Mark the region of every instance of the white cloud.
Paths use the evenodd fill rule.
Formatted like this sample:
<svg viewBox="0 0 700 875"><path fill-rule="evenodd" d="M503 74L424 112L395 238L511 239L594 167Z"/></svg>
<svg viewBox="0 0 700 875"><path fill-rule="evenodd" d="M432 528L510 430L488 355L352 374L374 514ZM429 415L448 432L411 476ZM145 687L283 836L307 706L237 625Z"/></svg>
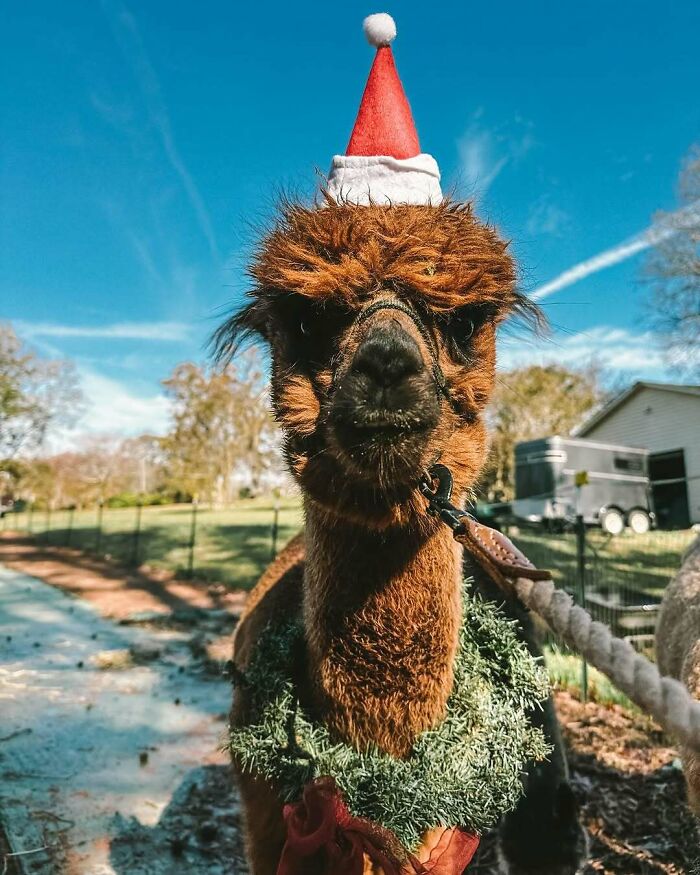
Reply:
<svg viewBox="0 0 700 875"><path fill-rule="evenodd" d="M201 230L207 241L212 255L217 263L221 260L211 219L203 198L195 181L177 147L159 80L149 58L135 18L120 0L102 0L102 7L118 44L138 83L150 121L159 136L164 153L174 172L178 176L196 217Z"/></svg>
<svg viewBox="0 0 700 875"><path fill-rule="evenodd" d="M87 436L100 435L127 437L144 433L163 434L167 431L172 407L168 398L161 391L145 395L136 393L126 384L84 368L79 368L80 386L84 396L83 414L73 427L60 429L49 435L48 450L54 452L70 449Z"/></svg>
<svg viewBox="0 0 700 875"><path fill-rule="evenodd" d="M666 366L655 336L650 332L635 333L626 329L603 325L571 335L558 335L554 338L535 341L504 336L499 343L499 367L503 369L530 364L544 364L555 363L576 367L584 366L594 361L606 369L616 372L621 372L640 379L663 378L666 374Z"/></svg>
<svg viewBox="0 0 700 875"><path fill-rule="evenodd" d="M531 125L521 118L517 118L512 122L491 128L484 127L481 123L482 112L478 111L457 145L463 174L467 185L476 193L477 197L482 197L502 171L509 163L519 160L531 149L534 143L531 131Z"/></svg>
<svg viewBox="0 0 700 875"><path fill-rule="evenodd" d="M642 232L599 254L568 269L552 280L538 287L531 295L533 300L540 300L583 279L604 269L626 260L669 237L684 228L688 228L700 221L700 201L697 201L673 213L666 214L661 220Z"/></svg>
<svg viewBox="0 0 700 875"><path fill-rule="evenodd" d="M534 235L547 234L558 237L563 236L566 229L570 222L570 216L563 210L544 195L536 201L531 207L525 227L527 234Z"/></svg>
<svg viewBox="0 0 700 875"><path fill-rule="evenodd" d="M486 192L508 162L508 156L497 157L493 136L487 131L475 131L471 130L461 139L458 146L462 168L468 185L482 195Z"/></svg>
<svg viewBox="0 0 700 875"><path fill-rule="evenodd" d="M191 334L191 325L178 322L167 322L117 323L99 326L75 326L52 323L36 323L17 321L15 324L17 332L28 339L45 337L64 338L143 340L170 342L176 342L188 340Z"/></svg>

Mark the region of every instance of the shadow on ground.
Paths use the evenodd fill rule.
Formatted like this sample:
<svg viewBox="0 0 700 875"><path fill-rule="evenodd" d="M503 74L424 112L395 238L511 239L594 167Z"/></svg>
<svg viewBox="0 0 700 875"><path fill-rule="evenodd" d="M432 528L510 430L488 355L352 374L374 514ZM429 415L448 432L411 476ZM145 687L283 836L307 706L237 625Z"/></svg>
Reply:
<svg viewBox="0 0 700 875"><path fill-rule="evenodd" d="M116 816L111 831L110 863L115 875L170 875L175 871L186 871L192 875L242 875L248 871L244 861L238 801L234 791L231 771L227 766L213 765L192 770L184 778L156 824L151 827L145 826L136 819Z"/></svg>

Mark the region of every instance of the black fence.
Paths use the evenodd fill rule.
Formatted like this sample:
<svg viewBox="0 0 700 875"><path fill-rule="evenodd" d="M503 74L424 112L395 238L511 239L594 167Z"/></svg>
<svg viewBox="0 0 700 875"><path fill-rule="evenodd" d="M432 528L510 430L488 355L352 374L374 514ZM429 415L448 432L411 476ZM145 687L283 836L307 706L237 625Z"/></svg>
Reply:
<svg viewBox="0 0 700 875"><path fill-rule="evenodd" d="M19 513L6 513L1 527L30 535L41 545L73 548L132 566L143 565L168 569L178 574L249 590L272 557L302 527L302 513L298 500L245 500L232 507L220 510L191 504L157 507L106 508L52 511L28 508ZM673 531L651 531L645 534L624 533L618 536L607 536L597 529L548 533L539 528L508 526L504 531L537 566L551 570L555 580L595 617L641 650L653 655L653 638L659 607L665 587L679 568L683 554L697 535L693 530ZM580 673L586 681L584 664Z"/></svg>
<svg viewBox="0 0 700 875"><path fill-rule="evenodd" d="M165 506L139 506L124 508L97 507L80 510L73 509L51 510L28 507L20 512L7 513L2 519L2 528L31 536L38 544L49 547L68 547L131 566L145 565L168 569L180 575L219 582L233 587L250 588L277 550L301 528L302 516L298 500L247 500L225 509L214 509L194 503Z"/></svg>

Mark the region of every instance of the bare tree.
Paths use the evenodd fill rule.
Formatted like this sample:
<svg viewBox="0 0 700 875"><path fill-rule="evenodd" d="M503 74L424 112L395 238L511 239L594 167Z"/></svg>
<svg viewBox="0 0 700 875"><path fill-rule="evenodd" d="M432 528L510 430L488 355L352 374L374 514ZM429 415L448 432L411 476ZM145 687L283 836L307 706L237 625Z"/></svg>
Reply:
<svg viewBox="0 0 700 875"><path fill-rule="evenodd" d="M657 216L657 223L661 230L656 245L646 263L645 272L651 284L651 292L646 303L649 322L658 333L669 364L681 374L691 379L700 379L700 145L695 145L685 160L680 173L678 187L679 210Z"/></svg>
<svg viewBox="0 0 700 875"><path fill-rule="evenodd" d="M31 453L41 447L50 426L56 424L71 424L79 413L81 397L74 367L69 361L45 359L25 347L9 324L0 324L0 460L12 459L21 454Z"/></svg>

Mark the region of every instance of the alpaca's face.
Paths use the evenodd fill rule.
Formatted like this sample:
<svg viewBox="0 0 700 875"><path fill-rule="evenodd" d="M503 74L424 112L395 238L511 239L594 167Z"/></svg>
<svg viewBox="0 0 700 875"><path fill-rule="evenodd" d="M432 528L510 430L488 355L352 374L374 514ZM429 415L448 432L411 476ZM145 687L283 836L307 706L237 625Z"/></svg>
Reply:
<svg viewBox="0 0 700 875"><path fill-rule="evenodd" d="M341 514L380 526L403 520L425 506L416 489L426 469L439 460L452 469L458 495L474 484L484 461L486 436L482 417L494 381L496 325L523 301L513 289L513 266L502 242L464 207L353 207L332 205L316 211L292 207L260 249L253 271L258 284L253 303L221 331L223 346L240 329L258 332L269 342L272 356L272 397L276 416L285 434L285 450L290 469L309 497Z"/></svg>
<svg viewBox="0 0 700 875"><path fill-rule="evenodd" d="M465 308L438 315L410 303L406 297L381 291L367 298L360 308L352 310L326 302L322 307L300 296L289 296L269 327L273 361L273 399L277 416L285 431L289 463L307 492L327 504L359 505L363 516L372 507L401 504L410 498L426 469L439 460L451 467L460 487L472 485L483 462L485 437L481 415L491 392L495 362L493 317L481 309Z"/></svg>

